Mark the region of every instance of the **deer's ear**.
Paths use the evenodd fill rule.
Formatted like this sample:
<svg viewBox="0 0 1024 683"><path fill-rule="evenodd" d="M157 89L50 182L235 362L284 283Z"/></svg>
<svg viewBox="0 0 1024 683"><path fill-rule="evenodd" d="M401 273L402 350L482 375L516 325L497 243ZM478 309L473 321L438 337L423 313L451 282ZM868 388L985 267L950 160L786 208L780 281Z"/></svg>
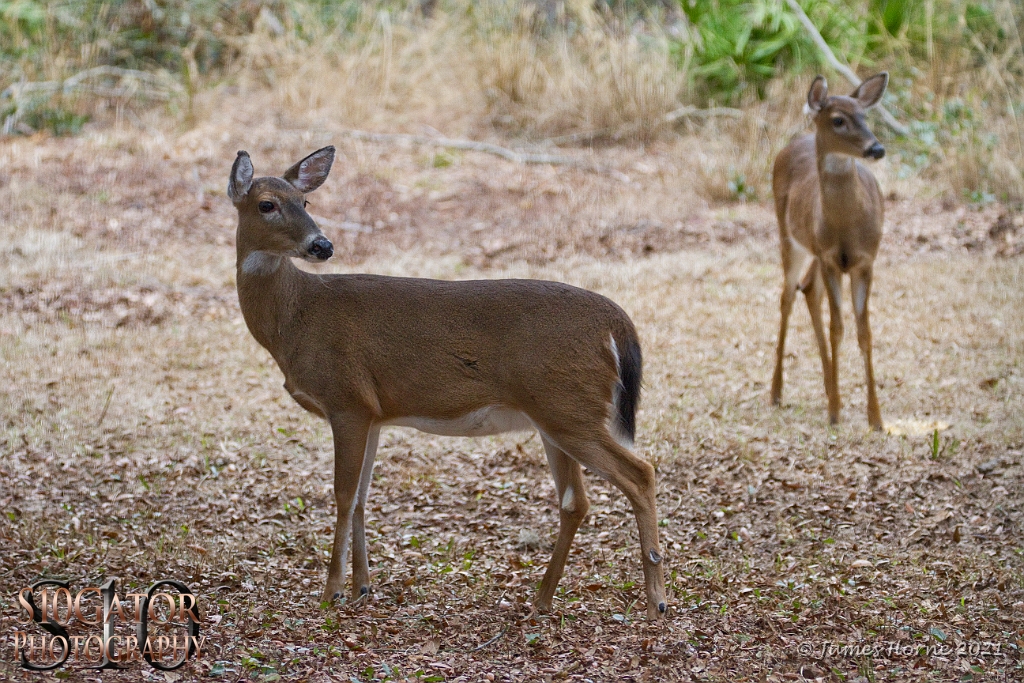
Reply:
<svg viewBox="0 0 1024 683"><path fill-rule="evenodd" d="M881 99L886 89L889 78L888 72L882 72L862 82L849 97L858 100L859 104L866 109L875 106Z"/></svg>
<svg viewBox="0 0 1024 683"><path fill-rule="evenodd" d="M311 154L291 167L282 177L303 194L309 193L320 187L327 178L332 166L335 155L335 147L327 146Z"/></svg>
<svg viewBox="0 0 1024 683"><path fill-rule="evenodd" d="M232 167L228 185L227 194L234 204L238 204L248 193L252 185L254 174L254 169L247 151L239 151Z"/></svg>
<svg viewBox="0 0 1024 683"><path fill-rule="evenodd" d="M812 83L807 96L807 110L811 113L815 113L821 110L828 96L828 91L826 79L822 75L818 75Z"/></svg>

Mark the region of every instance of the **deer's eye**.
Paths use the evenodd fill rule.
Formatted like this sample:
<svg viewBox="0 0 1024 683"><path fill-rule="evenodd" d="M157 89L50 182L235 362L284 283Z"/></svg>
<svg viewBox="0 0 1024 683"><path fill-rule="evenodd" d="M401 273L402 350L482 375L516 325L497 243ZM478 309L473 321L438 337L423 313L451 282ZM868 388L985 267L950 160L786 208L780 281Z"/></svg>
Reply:
<svg viewBox="0 0 1024 683"><path fill-rule="evenodd" d="M268 213L272 211L276 208L273 202L267 201L262 201L258 203L258 208L261 213Z"/></svg>
<svg viewBox="0 0 1024 683"><path fill-rule="evenodd" d="M831 119L831 121L834 127L838 128L845 124L845 120L841 117L836 116Z"/></svg>
<svg viewBox="0 0 1024 683"><path fill-rule="evenodd" d="M309 204L310 203L306 200L304 200L304 205L303 203L304 208L308 206Z"/></svg>

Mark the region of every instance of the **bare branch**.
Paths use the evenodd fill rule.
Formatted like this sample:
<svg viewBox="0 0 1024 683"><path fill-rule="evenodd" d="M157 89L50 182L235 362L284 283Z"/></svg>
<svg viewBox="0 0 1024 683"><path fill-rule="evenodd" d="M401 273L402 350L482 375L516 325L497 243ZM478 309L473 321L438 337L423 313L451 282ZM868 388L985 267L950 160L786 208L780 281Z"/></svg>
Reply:
<svg viewBox="0 0 1024 683"><path fill-rule="evenodd" d="M557 155L520 152L490 143L468 140L405 134L394 134L374 133L351 129L339 131L339 134L350 138L375 142L403 142L419 145L430 145L452 149L481 152L495 155L515 163L528 164L566 165L589 171L608 174L621 179L628 179L624 174L612 168L575 157Z"/></svg>
<svg viewBox="0 0 1024 683"><path fill-rule="evenodd" d="M103 98L120 99L137 98L164 101L169 100L173 93L180 90L180 86L164 75L110 66L98 66L80 72L62 80L14 83L0 93L0 99L12 99L15 111L6 117L2 130L3 134L10 134L22 118L38 101L55 96L69 96L83 93Z"/></svg>
<svg viewBox="0 0 1024 683"><path fill-rule="evenodd" d="M786 0L787 4L793 10L828 63L837 71L844 75L855 88L861 84L861 80L851 68L840 61L834 54L814 24L796 0ZM896 133L903 136L909 135L909 129L900 123L880 103L877 108L885 124Z"/></svg>
<svg viewBox="0 0 1024 683"><path fill-rule="evenodd" d="M743 116L743 111L735 108L722 107L700 108L690 106L684 106L670 112L665 115L664 119L666 123L672 123L684 118L710 118L720 116L735 118L739 118Z"/></svg>

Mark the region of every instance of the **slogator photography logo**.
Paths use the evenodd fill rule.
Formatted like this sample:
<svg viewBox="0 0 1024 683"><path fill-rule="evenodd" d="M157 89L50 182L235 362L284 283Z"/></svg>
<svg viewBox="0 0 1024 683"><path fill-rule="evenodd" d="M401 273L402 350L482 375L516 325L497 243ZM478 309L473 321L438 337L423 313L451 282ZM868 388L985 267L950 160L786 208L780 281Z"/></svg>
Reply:
<svg viewBox="0 0 1024 683"><path fill-rule="evenodd" d="M205 640L200 634L199 606L196 597L184 583L171 579L158 580L145 591L119 596L116 589L117 579L112 577L101 586L84 587L73 595L69 581L41 580L21 589L17 596L19 607L18 629L13 636L14 656L23 668L32 671L46 671L76 664L92 669L122 669L142 660L155 669L169 671L180 668L190 659L200 660ZM118 625L129 626L132 633L118 632Z"/></svg>

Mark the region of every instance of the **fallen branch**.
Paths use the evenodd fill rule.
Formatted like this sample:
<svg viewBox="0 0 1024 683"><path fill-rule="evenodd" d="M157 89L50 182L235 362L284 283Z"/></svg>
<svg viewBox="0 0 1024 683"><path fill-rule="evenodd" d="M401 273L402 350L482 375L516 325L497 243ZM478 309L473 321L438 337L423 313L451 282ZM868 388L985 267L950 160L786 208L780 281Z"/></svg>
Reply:
<svg viewBox="0 0 1024 683"><path fill-rule="evenodd" d="M509 630L509 626L506 624L502 631L487 641L480 645L465 652L477 652L484 649L489 646L498 641Z"/></svg>
<svg viewBox="0 0 1024 683"><path fill-rule="evenodd" d="M734 118L739 118L743 116L743 111L735 108L721 107L699 108L691 106L683 106L666 114L664 118L666 123L673 123L684 118L710 118L720 116L724 116Z"/></svg>
<svg viewBox="0 0 1024 683"><path fill-rule="evenodd" d="M49 81L15 83L0 93L0 97L11 97L16 100L27 95L53 95L59 91L62 95L68 95L83 91L103 97L116 97L139 96L167 101L170 97L165 80L152 73L109 66L100 66L83 71L66 79ZM117 79L117 86L106 83L89 83L97 79Z"/></svg>
<svg viewBox="0 0 1024 683"><path fill-rule="evenodd" d="M786 0L787 4L793 10L828 63L837 71L844 75L851 84L855 87L859 86L862 81L850 67L841 62L834 54L814 24L796 0ZM877 107L884 123L892 130L898 134L904 136L909 136L909 129L900 123L880 103Z"/></svg>
<svg viewBox="0 0 1024 683"><path fill-rule="evenodd" d="M339 131L339 134L350 138L374 142L403 142L420 145L429 145L453 149L481 152L495 155L515 163L530 164L564 165L611 175L620 179L628 179L623 173L609 167L573 157L557 155L520 152L493 144L476 141L406 134L394 134L374 133L350 129Z"/></svg>
<svg viewBox="0 0 1024 683"><path fill-rule="evenodd" d="M547 139L547 142L557 144L565 142L577 143L590 141L600 137L606 137L616 140L635 134L641 129L643 123L633 122L624 126L616 127L609 127L578 133L573 133ZM665 114L662 119L663 123L671 125L682 119L691 118L701 118L705 119L722 116L733 118L740 118L745 114L742 110L733 108L723 107L700 108L686 105Z"/></svg>
<svg viewBox="0 0 1024 683"><path fill-rule="evenodd" d="M103 407L100 415L97 421L96 426L97 430L101 426L107 414L108 409L114 392L115 387L111 386L107 396Z"/></svg>
<svg viewBox="0 0 1024 683"><path fill-rule="evenodd" d="M65 97L84 93L98 97L123 100L134 98L167 101L180 87L166 76L147 72L110 66L99 66L82 71L65 79L48 81L15 83L0 92L0 100L9 99L14 102L14 111L5 118L2 134L10 134L26 112L31 110L37 102L56 96Z"/></svg>

